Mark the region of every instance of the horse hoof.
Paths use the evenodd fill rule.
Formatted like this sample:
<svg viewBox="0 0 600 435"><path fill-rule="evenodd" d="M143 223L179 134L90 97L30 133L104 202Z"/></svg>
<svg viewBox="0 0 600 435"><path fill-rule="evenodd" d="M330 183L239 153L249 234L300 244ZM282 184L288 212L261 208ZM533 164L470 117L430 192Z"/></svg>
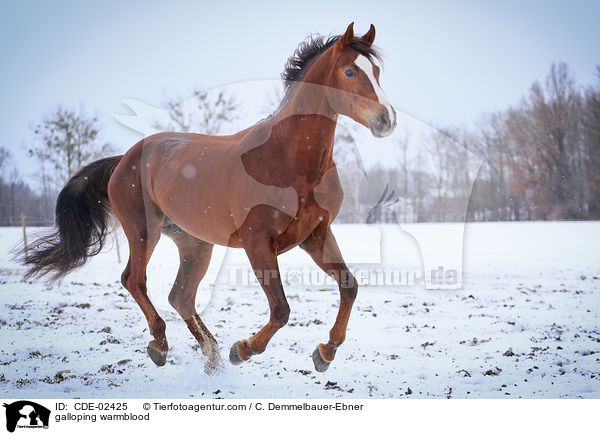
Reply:
<svg viewBox="0 0 600 435"><path fill-rule="evenodd" d="M238 346L237 348L237 343L238 342L234 343L230 350L229 357L231 364L235 365L239 365L243 362L244 362L239 355Z"/></svg>
<svg viewBox="0 0 600 435"><path fill-rule="evenodd" d="M202 344L201 348L202 354L208 358L208 359L217 363L220 361L220 356L219 347L216 341L207 340Z"/></svg>
<svg viewBox="0 0 600 435"><path fill-rule="evenodd" d="M216 342L212 342L207 345L203 347L203 353L207 358L205 364L205 371L208 375L212 375L221 370L223 366L222 364L218 346Z"/></svg>
<svg viewBox="0 0 600 435"><path fill-rule="evenodd" d="M330 362L325 361L321 355L318 345L317 347L313 353L312 356L313 361L315 368L317 372L324 372L329 368L330 364Z"/></svg>
<svg viewBox="0 0 600 435"><path fill-rule="evenodd" d="M206 360L204 366L204 370L207 375L211 375L211 376L220 372L223 368L223 367L220 361Z"/></svg>
<svg viewBox="0 0 600 435"><path fill-rule="evenodd" d="M154 363L158 366L164 366L166 363L168 352L167 350L160 350L154 346L152 341L150 343L147 350L148 354Z"/></svg>

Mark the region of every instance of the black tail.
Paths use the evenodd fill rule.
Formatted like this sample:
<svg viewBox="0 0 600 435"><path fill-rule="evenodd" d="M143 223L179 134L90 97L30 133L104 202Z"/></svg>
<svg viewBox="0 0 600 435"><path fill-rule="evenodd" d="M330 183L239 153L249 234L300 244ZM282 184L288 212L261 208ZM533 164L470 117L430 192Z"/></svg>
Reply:
<svg viewBox="0 0 600 435"><path fill-rule="evenodd" d="M86 261L88 257L98 254L102 249L107 230L107 220L110 210L110 204L108 199L107 188L110 177L123 156L115 156L96 161L86 166L73 176L59 194L56 206L55 231L49 235L40 238L31 244L26 254L22 251L18 256L21 263L29 268L24 278L40 277L50 274L50 281L56 281L75 268L82 266Z"/></svg>

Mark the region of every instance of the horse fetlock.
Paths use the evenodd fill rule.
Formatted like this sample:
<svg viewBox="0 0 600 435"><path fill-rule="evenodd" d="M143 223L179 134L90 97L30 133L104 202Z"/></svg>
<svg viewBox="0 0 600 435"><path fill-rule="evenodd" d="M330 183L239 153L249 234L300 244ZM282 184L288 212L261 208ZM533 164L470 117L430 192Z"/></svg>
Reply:
<svg viewBox="0 0 600 435"><path fill-rule="evenodd" d="M328 344L324 345L325 346L332 347L330 348L336 349L340 346L345 342L346 335L346 331L344 330L336 330L335 328L330 331Z"/></svg>
<svg viewBox="0 0 600 435"><path fill-rule="evenodd" d="M166 324L162 318L160 318L156 320L154 324L150 325L151 335L156 338L157 341L164 341L166 344Z"/></svg>

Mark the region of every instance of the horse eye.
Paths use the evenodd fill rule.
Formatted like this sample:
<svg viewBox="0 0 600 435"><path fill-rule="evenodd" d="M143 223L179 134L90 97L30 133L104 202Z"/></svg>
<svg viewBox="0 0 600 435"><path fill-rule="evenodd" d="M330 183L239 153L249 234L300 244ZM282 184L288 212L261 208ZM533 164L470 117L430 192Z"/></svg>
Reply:
<svg viewBox="0 0 600 435"><path fill-rule="evenodd" d="M355 75L355 71L352 69L347 69L345 72L345 76L351 78L349 77L353 77Z"/></svg>

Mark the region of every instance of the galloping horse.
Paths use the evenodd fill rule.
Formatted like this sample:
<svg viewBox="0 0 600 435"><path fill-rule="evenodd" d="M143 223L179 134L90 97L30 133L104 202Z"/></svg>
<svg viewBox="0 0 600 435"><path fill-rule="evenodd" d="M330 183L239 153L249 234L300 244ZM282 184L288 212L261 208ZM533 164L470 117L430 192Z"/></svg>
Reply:
<svg viewBox="0 0 600 435"><path fill-rule="evenodd" d="M35 241L23 263L30 268L25 276L41 276L51 272L52 279L59 279L102 249L111 210L122 226L129 242L130 258L121 279L123 285L132 295L146 316L153 339L148 346L148 354L157 366L165 365L168 349L165 323L147 296L146 266L162 232L173 239L179 250L181 264L168 300L185 321L210 363L219 364L219 349L216 341L195 310L196 289L207 270L214 243L244 249L268 300L270 311L269 322L251 338L235 342L230 351L230 361L235 365L263 352L276 331L287 323L290 311L279 274L277 256L298 245L310 255L319 267L337 281L341 296L338 314L327 343L319 344L312 355L316 370L325 371L333 360L337 349L344 341L350 312L357 293L357 283L344 262L330 227L341 206L343 193L333 158L333 142L338 115L342 114L369 128L375 137L391 135L396 125L396 114L379 85L378 51L373 47L375 29L372 24L365 36L355 37L352 23L343 35L326 38L314 37L303 42L288 61L283 76L286 90L280 106L272 115L247 129L229 136L175 133L159 133L143 139L123 155L98 160L81 169L60 192L56 207L56 232Z"/></svg>

